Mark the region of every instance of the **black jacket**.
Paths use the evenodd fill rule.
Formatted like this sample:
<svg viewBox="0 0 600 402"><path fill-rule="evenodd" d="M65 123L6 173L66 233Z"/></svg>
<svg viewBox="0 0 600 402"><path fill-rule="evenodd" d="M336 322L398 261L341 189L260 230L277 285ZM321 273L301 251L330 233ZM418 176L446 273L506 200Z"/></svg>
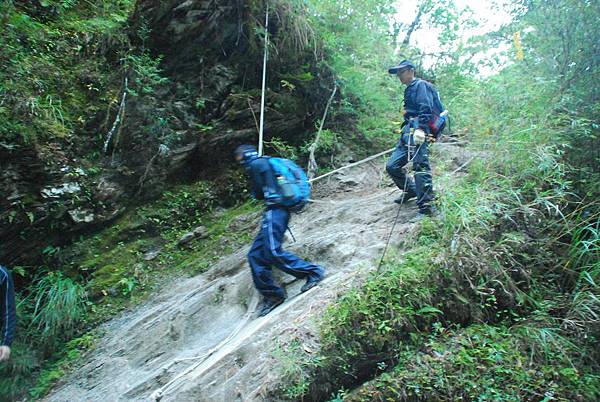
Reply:
<svg viewBox="0 0 600 402"><path fill-rule="evenodd" d="M2 330L0 337L2 347L3 346L10 346L12 343L15 330L16 320L16 309L13 282L10 272L6 268L0 265L0 327Z"/></svg>

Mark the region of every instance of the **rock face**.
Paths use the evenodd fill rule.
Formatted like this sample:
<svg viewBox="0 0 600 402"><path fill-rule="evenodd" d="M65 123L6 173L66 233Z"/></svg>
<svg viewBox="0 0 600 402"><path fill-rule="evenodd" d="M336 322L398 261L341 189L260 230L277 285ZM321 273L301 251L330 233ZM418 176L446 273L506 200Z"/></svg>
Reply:
<svg viewBox="0 0 600 402"><path fill-rule="evenodd" d="M180 246L184 246L191 242L192 240L197 239L204 239L209 236L208 235L209 233L206 227L202 226L199 226L190 232L183 234L177 243Z"/></svg>
<svg viewBox="0 0 600 402"><path fill-rule="evenodd" d="M325 280L318 286L305 293L298 293L303 282L275 270L278 282L286 287L289 299L267 316L259 318L255 316L260 297L253 287L251 274L246 262L246 247L224 257L204 274L176 281L142 306L115 319L105 326L106 335L97 347L45 401L79 400L92 401L120 400L127 401L268 401L280 400L273 394L273 389L286 381L282 362L275 357L274 351L294 339L300 341L304 351L311 354L318 349L318 330L316 323L326 307L345 291L359 284L380 257L399 207L392 201L397 190L380 184L380 165L365 165L359 171L335 175L315 188L314 197L317 201L300 214L292 216L291 227L298 241L285 247L301 256L323 265L327 271ZM416 213L415 203L411 202L400 209L399 222L391 242L392 247L408 234L415 225L409 222ZM360 186L352 186L350 191L345 183L351 175L362 182ZM261 218L253 214L254 224Z"/></svg>
<svg viewBox="0 0 600 402"><path fill-rule="evenodd" d="M144 55L129 69L124 107L102 160L91 161L94 172L88 172L76 148L68 144L40 144L33 147L0 144L0 244L0 262L9 265L34 264L44 246L68 243L70 235L105 224L117 216L129 205L138 203L141 199L160 195L165 188L178 179L218 178L231 163L231 150L235 145L245 142L255 143L257 136L256 121L259 115L262 63L261 22L264 18L264 5L260 2L244 2L237 0L139 0L130 21L132 42L138 46L131 54ZM265 123L265 140L277 137L296 145L305 141L328 96L332 74L318 66L313 48L309 51L290 35L286 25L294 23L286 10L273 8L269 32L273 50L269 60ZM90 118L85 135L107 138L99 122L106 121L109 129L117 118L114 106L109 113L102 112ZM160 60L158 67L161 78L148 85L149 60ZM293 85L282 85L282 80Z"/></svg>
<svg viewBox="0 0 600 402"><path fill-rule="evenodd" d="M0 146L0 229L0 262L7 265L24 264L33 263L47 245L59 246L72 234L91 226L103 224L110 221L123 211L124 190L108 176L90 177L84 169L77 167L77 161L67 157L47 157L44 152L36 152L30 148L18 146L9 148Z"/></svg>
<svg viewBox="0 0 600 402"><path fill-rule="evenodd" d="M225 166L231 163L231 148L242 142L257 143L257 120L260 113L260 93L262 72L263 44L257 32L262 28L259 21L264 19L264 5L259 2L200 0L175 1L142 0L138 2L133 19L133 33L149 27L150 31L144 43L155 57L161 57L161 67L169 82L157 89L156 93L134 99L127 110L129 116L124 124L124 132L115 151L129 167L140 175L147 167L162 143L173 150L167 158L156 158L146 184L148 188L185 168L193 167L194 173L213 178ZM318 69L313 51L286 45L292 34L281 29L292 20L286 10L275 9L269 31L274 51L269 58L265 126L265 139L277 137L293 143L302 143L312 128L317 112L321 110L329 91L321 80L331 80L330 72ZM283 77L295 84L292 91L281 83ZM302 75L302 83L293 79ZM144 127L154 128L150 133Z"/></svg>

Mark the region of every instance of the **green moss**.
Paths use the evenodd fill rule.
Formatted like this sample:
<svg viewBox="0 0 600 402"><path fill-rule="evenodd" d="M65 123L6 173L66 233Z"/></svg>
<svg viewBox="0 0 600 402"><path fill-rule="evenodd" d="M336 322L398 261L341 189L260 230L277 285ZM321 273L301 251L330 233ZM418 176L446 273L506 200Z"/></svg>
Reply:
<svg viewBox="0 0 600 402"><path fill-rule="evenodd" d="M249 242L255 234L251 223L242 230L232 227L233 223L240 217L257 213L261 207L256 203L249 202L235 208L228 209L220 213L208 216L200 222L207 228L208 237L191 245L188 249L179 249L173 242L167 247L168 252L162 255L161 261L166 264L175 264L176 269L195 274L203 272L224 255L231 253L238 247ZM171 232L173 240L177 239L185 232L179 231Z"/></svg>
<svg viewBox="0 0 600 402"><path fill-rule="evenodd" d="M108 289L116 285L120 280L126 276L127 271L127 267L124 265L114 265L110 264L106 265L94 272L92 282L91 280L88 286L94 293L103 292L107 292Z"/></svg>
<svg viewBox="0 0 600 402"><path fill-rule="evenodd" d="M251 239L254 234L252 221L241 230L232 226L239 217L257 212L261 208L255 203L246 203L234 208L210 213L215 199L205 182L189 185L183 185L167 193L157 201L127 213L113 225L94 235L75 244L70 251L72 264L80 271L89 273L88 290L96 302L96 311L103 311L102 305L109 304L125 305L127 300L141 297L164 275L191 275L203 272L220 258ZM177 242L182 235L201 225L207 228L207 238L191 241L186 247L178 246ZM143 255L150 250L159 250L158 258L148 261L144 260Z"/></svg>

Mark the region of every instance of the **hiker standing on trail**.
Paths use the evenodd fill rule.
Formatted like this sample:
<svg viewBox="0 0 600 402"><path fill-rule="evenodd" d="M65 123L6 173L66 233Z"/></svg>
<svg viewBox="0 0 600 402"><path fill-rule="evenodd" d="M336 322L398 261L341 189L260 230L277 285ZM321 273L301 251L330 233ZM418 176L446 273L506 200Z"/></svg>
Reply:
<svg viewBox="0 0 600 402"><path fill-rule="evenodd" d="M433 215L434 210L432 204L434 197L432 178L429 160L429 144L434 143L441 133L444 127L447 114L441 102L436 88L428 82L415 77L415 67L409 60L403 60L396 66L389 68L388 73L396 75L406 87L404 94L404 109L403 113L404 121L402 125L401 138L386 166L386 170L396 184L403 192L399 198L394 201L399 204L416 197L416 202L420 214L429 216ZM403 168L409 161L413 161L414 180L406 175Z"/></svg>
<svg viewBox="0 0 600 402"><path fill-rule="evenodd" d="M14 334L16 321L16 311L15 304L14 289L11 275L7 268L0 265L0 328L2 331L0 335L0 362L10 359L11 350L10 346L12 342Z"/></svg>
<svg viewBox="0 0 600 402"><path fill-rule="evenodd" d="M243 165L252 182L252 193L255 198L265 200L266 207L260 230L248 253L248 259L252 272L253 281L257 289L263 296L263 303L258 312L258 316L264 316L283 303L286 297L286 291L274 282L272 271L272 265L299 279L306 279L306 283L302 286L301 291L305 292L319 283L325 275L323 267L308 262L282 249L282 243L290 218L290 208L281 205L284 192L278 182L283 177L275 175L275 165L282 159L263 157L259 156L255 147L248 145L241 145L235 151L235 160Z"/></svg>

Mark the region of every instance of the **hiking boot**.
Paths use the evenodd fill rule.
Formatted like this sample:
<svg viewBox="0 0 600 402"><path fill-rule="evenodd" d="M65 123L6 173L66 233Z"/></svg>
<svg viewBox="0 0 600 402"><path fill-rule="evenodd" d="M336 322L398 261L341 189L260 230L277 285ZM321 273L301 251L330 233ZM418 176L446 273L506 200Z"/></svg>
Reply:
<svg viewBox="0 0 600 402"><path fill-rule="evenodd" d="M429 205L424 206L420 207L418 213L423 216L427 216L430 217L434 216L436 212L433 206Z"/></svg>
<svg viewBox="0 0 600 402"><path fill-rule="evenodd" d="M309 276L306 282L301 288L301 293L303 293L309 290L317 285L323 278L324 277L311 277Z"/></svg>
<svg viewBox="0 0 600 402"><path fill-rule="evenodd" d="M406 203L408 201L412 199L416 198L416 193L409 191L402 193L401 196L394 200L395 203L400 204Z"/></svg>
<svg viewBox="0 0 600 402"><path fill-rule="evenodd" d="M258 312L258 317L261 317L266 315L269 313L278 306L282 304L285 300L285 298L283 297L272 297L270 298L264 298L263 303Z"/></svg>

